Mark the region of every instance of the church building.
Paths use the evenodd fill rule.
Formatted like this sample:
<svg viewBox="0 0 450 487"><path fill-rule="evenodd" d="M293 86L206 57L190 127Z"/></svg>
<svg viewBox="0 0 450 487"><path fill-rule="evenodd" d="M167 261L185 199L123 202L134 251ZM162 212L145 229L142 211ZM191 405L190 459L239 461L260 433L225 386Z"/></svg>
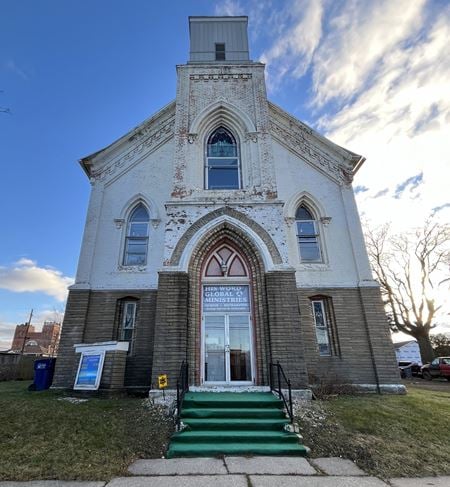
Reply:
<svg viewBox="0 0 450 487"><path fill-rule="evenodd" d="M92 186L76 280L70 287L53 387L73 388L80 371L80 356L93 351L103 352L100 389L156 389L159 375L167 375L169 389L174 389L182 361L189 364L189 385L215 388L268 386L270 364L279 362L294 389L304 389L319 383L350 384L364 390L399 392L399 376L379 288L371 273L352 187L352 179L366 159L332 142L267 99L263 63L250 60L246 17L189 17L190 46L188 63L177 66L177 98L111 145L79 161Z"/></svg>

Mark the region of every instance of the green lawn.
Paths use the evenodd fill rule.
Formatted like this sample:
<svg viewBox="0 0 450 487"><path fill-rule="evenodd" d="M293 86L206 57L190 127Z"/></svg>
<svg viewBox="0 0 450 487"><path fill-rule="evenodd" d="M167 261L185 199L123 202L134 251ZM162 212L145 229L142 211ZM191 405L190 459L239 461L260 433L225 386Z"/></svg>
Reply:
<svg viewBox="0 0 450 487"><path fill-rule="evenodd" d="M125 474L127 466L138 457L160 458L165 452L172 424L156 411L149 408L147 402L142 399L128 397L109 399L95 398L76 405L61 399L68 394L54 391L30 392L26 389L30 382L1 382L0 390L0 479L17 480L40 479L88 479L107 480L114 476Z"/></svg>
<svg viewBox="0 0 450 487"><path fill-rule="evenodd" d="M126 474L126 468L135 458L158 458L164 455L173 424L158 412L148 406L148 401L130 397L102 399L98 398L75 404L62 400L68 394L55 391L27 392L28 382L2 382L0 388L0 480L55 479L86 479L107 480L115 476ZM312 456L340 456L351 459L368 472L381 477L450 474L450 393L411 389L406 396L379 396L375 395L343 396L326 401L312 401L301 408L299 422L305 444L310 447Z"/></svg>
<svg viewBox="0 0 450 487"><path fill-rule="evenodd" d="M309 415L299 421L305 444L312 448L311 456L340 456L354 460L359 466L371 473L384 478L400 476L417 476L450 474L450 393L410 389L406 396L371 395L339 397L328 401L315 401L311 403L312 410Z"/></svg>

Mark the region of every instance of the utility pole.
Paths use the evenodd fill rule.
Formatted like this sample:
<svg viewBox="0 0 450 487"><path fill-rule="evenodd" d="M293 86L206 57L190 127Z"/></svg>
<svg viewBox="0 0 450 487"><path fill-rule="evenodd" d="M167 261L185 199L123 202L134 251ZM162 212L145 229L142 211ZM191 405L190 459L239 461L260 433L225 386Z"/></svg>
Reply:
<svg viewBox="0 0 450 487"><path fill-rule="evenodd" d="M24 337L21 351L21 355L23 355L24 351L24 349L30 326L32 317L33 315L33 309L31 309L30 315L27 324Z"/></svg>

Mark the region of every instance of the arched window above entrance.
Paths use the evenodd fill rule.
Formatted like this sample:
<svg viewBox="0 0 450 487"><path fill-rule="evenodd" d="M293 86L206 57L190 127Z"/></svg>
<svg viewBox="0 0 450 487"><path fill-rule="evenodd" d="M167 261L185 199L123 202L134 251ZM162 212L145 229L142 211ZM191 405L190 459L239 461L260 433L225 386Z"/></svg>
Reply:
<svg viewBox="0 0 450 487"><path fill-rule="evenodd" d="M207 262L204 273L204 277L221 278L225 277L236 278L248 278L249 274L246 266L243 260L234 249L226 245L224 245L213 252Z"/></svg>
<svg viewBox="0 0 450 487"><path fill-rule="evenodd" d="M214 131L208 138L206 152L205 177L205 189L218 190L239 189L241 187L240 178L240 163L238 145L235 138L230 131L221 126Z"/></svg>

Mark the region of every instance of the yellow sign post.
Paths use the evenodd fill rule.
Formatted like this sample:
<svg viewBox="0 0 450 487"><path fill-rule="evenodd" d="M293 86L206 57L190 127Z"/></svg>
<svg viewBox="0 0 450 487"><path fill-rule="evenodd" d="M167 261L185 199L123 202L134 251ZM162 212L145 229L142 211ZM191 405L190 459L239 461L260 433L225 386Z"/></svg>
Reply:
<svg viewBox="0 0 450 487"><path fill-rule="evenodd" d="M163 390L163 397L165 400L164 394L164 390L168 385L168 383L167 374L162 374L158 376L158 387Z"/></svg>

